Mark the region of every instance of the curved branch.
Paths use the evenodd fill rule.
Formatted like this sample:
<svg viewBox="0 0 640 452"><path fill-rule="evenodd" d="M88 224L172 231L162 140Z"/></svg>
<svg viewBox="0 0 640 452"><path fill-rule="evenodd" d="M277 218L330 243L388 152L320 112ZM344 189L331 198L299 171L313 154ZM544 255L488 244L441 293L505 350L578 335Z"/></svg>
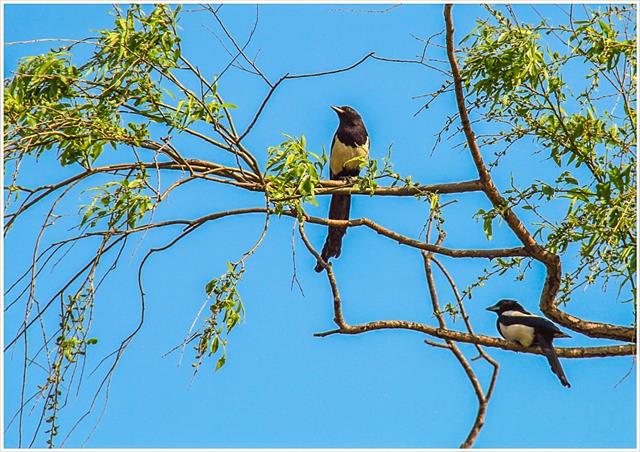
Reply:
<svg viewBox="0 0 640 452"><path fill-rule="evenodd" d="M152 227L166 226L180 224L184 224L185 227L179 238L181 238L207 222L230 216L251 213L269 213L268 209L264 208L239 208L241 209L229 210L210 214L191 220L170 220L165 222L144 226L124 232L115 238L113 242L103 248L100 255L95 256L66 282L60 290L55 293L33 319L23 328L18 331L15 336L4 348L5 352L15 344L21 335L26 333L31 327L69 286L98 260L105 253L122 240L127 238L132 233L150 229ZM77 239L97 235L101 235L107 237L112 235L108 231L94 234L88 234L74 238Z"/></svg>
<svg viewBox="0 0 640 452"><path fill-rule="evenodd" d="M318 217L309 216L305 214L304 217L307 222L328 226L351 227L365 226L373 230L378 233L396 241L401 244L427 251L456 258L482 258L493 259L497 257L528 257L529 255L526 249L522 247L497 249L452 249L425 243L408 237L395 232L378 224L367 218L363 218L348 220L334 220ZM284 215L295 217L296 213L289 211L283 211Z"/></svg>
<svg viewBox="0 0 640 452"><path fill-rule="evenodd" d="M295 79L306 78L319 77L328 75L332 75L348 71L353 69L365 62L368 59L374 56L376 52L370 52L354 63L346 67L337 69L305 74L291 75L287 74L283 79Z"/></svg>
<svg viewBox="0 0 640 452"><path fill-rule="evenodd" d="M262 113L269 100L279 85L286 80L317 77L335 74L347 71L353 69L361 64L374 55L374 51L369 53L356 62L344 68L314 73L294 75L287 73L278 79L274 84L270 84L270 88L254 116L244 131L237 139L237 143L240 143L252 129Z"/></svg>
<svg viewBox="0 0 640 452"><path fill-rule="evenodd" d="M299 224L299 232L304 244L317 261L326 272L332 292L333 297L334 321L340 328L340 330L351 327L345 322L342 311L341 302L341 298L333 269L331 264L324 260L311 244L304 230L304 225L301 221Z"/></svg>

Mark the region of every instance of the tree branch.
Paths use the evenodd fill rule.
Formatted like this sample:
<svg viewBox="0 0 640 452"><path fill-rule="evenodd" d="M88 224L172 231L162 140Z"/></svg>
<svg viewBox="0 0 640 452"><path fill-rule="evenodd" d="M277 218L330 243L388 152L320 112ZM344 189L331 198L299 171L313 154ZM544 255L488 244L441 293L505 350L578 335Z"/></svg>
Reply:
<svg viewBox="0 0 640 452"><path fill-rule="evenodd" d="M378 224L367 218L363 218L348 220L335 220L318 217L309 216L305 214L305 221L311 223L329 226L350 227L366 226L378 233L396 241L401 244L428 251L435 253L457 258L482 258L493 259L497 257L513 257L520 256L525 257L529 256L527 251L522 247L484 250L482 249L451 249L435 245L428 244L408 237L395 232ZM284 210L283 215L296 216L294 212Z"/></svg>
<svg viewBox="0 0 640 452"><path fill-rule="evenodd" d="M341 329L350 327L344 320L341 305L341 299L334 272L331 264L325 261L321 256L314 248L305 233L303 223L299 223L299 232L303 242L309 251L317 260L326 272L329 283L332 291L334 312L334 321Z"/></svg>
<svg viewBox="0 0 640 452"><path fill-rule="evenodd" d="M545 355L539 347L524 347L515 342L511 342L495 337L480 335L474 335L457 331L433 327L422 323L402 320L381 320L358 325L351 325L347 327L313 334L317 337L324 337L336 334L361 334L368 331L394 329L412 330L442 339L448 339L458 342L462 342L524 353ZM590 347L555 347L558 356L562 358L591 358L636 355L636 344L600 346Z"/></svg>
<svg viewBox="0 0 640 452"><path fill-rule="evenodd" d="M484 424L489 399L485 395L483 388L478 378L465 355L454 341L450 340L446 340L447 347L458 360L471 384L478 401L478 408L475 420L466 438L460 446L460 448L471 448ZM423 261L426 279L432 304L433 312L441 329L446 328L446 322L440 309L438 293L437 291L431 263L433 258L433 254L422 250ZM432 223L438 211L432 210L430 215L427 233L427 242L429 241ZM493 360L494 370L491 380L490 386L493 386L497 377L498 366ZM435 244L439 245L444 241L446 234L441 229ZM470 324L467 321L467 327L470 328Z"/></svg>
<svg viewBox="0 0 640 452"><path fill-rule="evenodd" d="M437 184L417 185L394 187L377 187L374 191L352 188L353 183L335 180L324 180L319 182L319 188L315 192L316 195L333 194L362 194L382 196L413 196L430 193L446 194L472 192L482 190L482 183L478 180Z"/></svg>

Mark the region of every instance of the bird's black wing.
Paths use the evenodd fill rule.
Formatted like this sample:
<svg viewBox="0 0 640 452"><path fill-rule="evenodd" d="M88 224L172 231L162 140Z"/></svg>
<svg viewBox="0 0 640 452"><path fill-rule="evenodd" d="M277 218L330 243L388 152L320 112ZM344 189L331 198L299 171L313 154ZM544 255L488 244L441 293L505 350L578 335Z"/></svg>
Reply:
<svg viewBox="0 0 640 452"><path fill-rule="evenodd" d="M506 339L506 338L503 333L500 327L500 317L499 315L496 321L496 327L499 333L502 337Z"/></svg>
<svg viewBox="0 0 640 452"><path fill-rule="evenodd" d="M553 372L557 375L563 386L567 387L571 387L564 372L554 348L552 344L552 340L549 336L544 334L545 333L536 332L536 339L542 350L547 358Z"/></svg>
<svg viewBox="0 0 640 452"><path fill-rule="evenodd" d="M569 337L559 329L554 323L543 317L532 315L501 315L499 321L505 325L521 324L526 326L533 327L536 331L545 332L553 336Z"/></svg>

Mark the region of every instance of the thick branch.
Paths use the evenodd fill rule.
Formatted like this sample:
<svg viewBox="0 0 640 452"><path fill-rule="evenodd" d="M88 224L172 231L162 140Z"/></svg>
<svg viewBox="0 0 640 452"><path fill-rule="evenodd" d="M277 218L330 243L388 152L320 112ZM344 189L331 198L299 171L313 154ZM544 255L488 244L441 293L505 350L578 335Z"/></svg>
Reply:
<svg viewBox="0 0 640 452"><path fill-rule="evenodd" d="M507 223L525 246L541 254L549 254L541 248L516 215L507 207L507 203L494 184L489 172L485 165L478 145L472 130L463 92L462 79L455 55L453 34L454 30L451 13L452 5L446 4L444 11L446 26L446 41L447 53L451 68L454 82L454 88L458 110L462 126L472 158L476 167L483 189L487 196L495 207L503 210L502 215Z"/></svg>

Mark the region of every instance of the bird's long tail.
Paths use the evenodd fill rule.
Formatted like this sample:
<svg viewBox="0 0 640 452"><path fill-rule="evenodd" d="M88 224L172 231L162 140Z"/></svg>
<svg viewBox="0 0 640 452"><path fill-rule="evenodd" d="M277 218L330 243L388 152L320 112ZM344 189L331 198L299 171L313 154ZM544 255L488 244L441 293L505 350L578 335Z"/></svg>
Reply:
<svg viewBox="0 0 640 452"><path fill-rule="evenodd" d="M330 257L339 257L341 252L342 239L346 232L347 227L329 226L327 237L321 253L322 258L326 263ZM345 194L334 194L331 199L329 214L329 219L340 220L348 220L351 200L351 195ZM319 261L315 268L315 272L321 272L323 268Z"/></svg>
<svg viewBox="0 0 640 452"><path fill-rule="evenodd" d="M547 358L553 372L557 375L563 386L567 387L571 387L570 383L569 383L561 365L558 357L552 344L551 339L538 334L538 342L542 350Z"/></svg>

